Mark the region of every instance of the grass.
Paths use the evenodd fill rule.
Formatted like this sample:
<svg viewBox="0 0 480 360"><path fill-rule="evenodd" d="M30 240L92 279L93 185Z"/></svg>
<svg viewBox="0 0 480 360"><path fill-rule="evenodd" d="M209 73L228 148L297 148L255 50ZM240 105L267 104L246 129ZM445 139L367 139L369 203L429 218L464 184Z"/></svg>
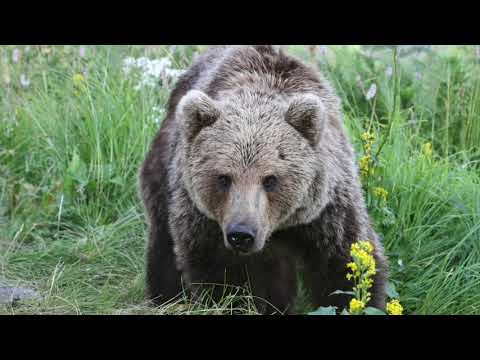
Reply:
<svg viewBox="0 0 480 360"><path fill-rule="evenodd" d="M137 174L139 166L158 127L154 108L164 108L172 85L135 89L138 79L135 74L124 75L121 60L128 56L169 57L176 68L187 67L198 47L154 47L104 46L88 47L84 57L80 57L76 46L31 46L28 53L23 45L18 63L11 60L15 46L1 46L0 51L0 178L0 276L15 284L35 287L42 293L42 299L15 306L0 306L0 313L111 314L180 314L255 313L251 295L239 291L238 295L225 297L218 305L207 299L197 304L174 303L159 309L149 308L144 299L144 253L146 229L143 212L137 193ZM312 56L304 46L291 46L288 50L321 69L331 81L342 99L346 126L359 155L363 154L361 134L368 130L376 133L377 139L373 145L375 173L364 180L366 200L377 229L383 239L391 265L392 281L408 314L480 314L480 91L480 64L473 47L441 47L416 55L393 54L391 49L342 46L329 47L326 54ZM302 313L310 310L307 298L302 291L296 308ZM375 187L383 187L390 193L384 202L373 194ZM376 95L367 101L365 95L373 83L377 88ZM24 73L30 82L26 88L21 85L20 77ZM432 142L432 154L424 150L426 142ZM74 82L74 75L86 72L83 79Z"/></svg>

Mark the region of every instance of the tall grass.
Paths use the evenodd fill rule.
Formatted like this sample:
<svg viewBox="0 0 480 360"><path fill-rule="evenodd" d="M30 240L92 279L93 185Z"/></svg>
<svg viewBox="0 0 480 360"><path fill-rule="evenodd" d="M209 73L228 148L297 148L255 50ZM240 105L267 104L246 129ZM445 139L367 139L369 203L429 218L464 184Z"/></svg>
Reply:
<svg viewBox="0 0 480 360"><path fill-rule="evenodd" d="M186 67L191 61L197 47L157 48L100 46L87 48L87 57L78 57L78 47L32 47L17 63L11 62L13 47L0 47L2 86L0 90L0 277L21 285L34 286L40 290L42 299L16 307L0 306L0 312L11 313L212 313L256 313L248 294L224 299L221 304L173 304L157 310L146 307L143 295L145 227L143 213L137 194L137 171L157 128L153 107L164 107L170 90L169 86L135 89L136 79L122 72L122 59L128 56L168 56L176 67ZM287 49L319 67L331 81L342 99L346 126L358 153L362 152L360 135L371 128L379 135L376 149L380 149L375 177L365 187L366 200L390 259L393 280L408 313L429 314L480 314L480 179L478 162L480 153L479 85L480 65L472 47L442 48L416 56L393 55L390 49L376 49L371 55L362 48L329 47L328 53L311 55L304 46ZM381 205L371 189L379 185L390 191L387 203ZM376 95L368 101L365 96L372 83L377 85ZM426 142L433 143L433 153L428 157L422 149ZM20 74L26 74L31 82L25 89L19 81ZM296 307L306 312L308 303L302 295ZM85 72L84 80L74 81L74 75ZM245 300L238 309L237 299Z"/></svg>

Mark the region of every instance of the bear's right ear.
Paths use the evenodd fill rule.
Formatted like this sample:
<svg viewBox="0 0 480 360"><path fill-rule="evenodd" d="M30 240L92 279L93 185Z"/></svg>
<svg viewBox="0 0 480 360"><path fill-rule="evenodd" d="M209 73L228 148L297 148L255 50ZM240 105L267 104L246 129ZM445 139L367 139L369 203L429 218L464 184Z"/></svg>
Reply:
<svg viewBox="0 0 480 360"><path fill-rule="evenodd" d="M327 117L326 111L322 101L317 95L311 94L301 94L303 95L298 95L293 98L285 115L286 121L300 133L310 144L313 148L317 145L320 139Z"/></svg>
<svg viewBox="0 0 480 360"><path fill-rule="evenodd" d="M220 112L210 97L201 91L195 90L191 90L181 99L178 105L178 113L187 140L190 142L195 138L202 129L213 124L217 120L220 115Z"/></svg>

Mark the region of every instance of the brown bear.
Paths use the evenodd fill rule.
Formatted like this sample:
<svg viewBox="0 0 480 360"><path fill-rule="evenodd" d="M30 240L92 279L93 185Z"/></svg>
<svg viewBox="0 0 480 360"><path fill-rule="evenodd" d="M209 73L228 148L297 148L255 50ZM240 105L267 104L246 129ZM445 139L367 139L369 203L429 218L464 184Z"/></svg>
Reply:
<svg viewBox="0 0 480 360"><path fill-rule="evenodd" d="M377 266L370 306L384 308L387 263L382 246L371 224L364 202L353 149L343 128L339 100L329 84L319 73L273 46L218 46L210 48L197 58L189 70L180 77L170 97L166 116L140 171L141 194L149 219L149 238L146 276L148 297L156 304L161 304L174 298L186 288L193 296L210 284L247 285L256 299L261 313L290 313L297 290L297 265L302 269L306 289L310 292L314 306L337 306L340 310L348 305L349 296L345 294L330 294L336 290L351 290L353 284L346 280L346 263L350 261L350 246L357 240L370 240L374 246L374 256ZM214 297L222 296L222 291L213 291Z"/></svg>

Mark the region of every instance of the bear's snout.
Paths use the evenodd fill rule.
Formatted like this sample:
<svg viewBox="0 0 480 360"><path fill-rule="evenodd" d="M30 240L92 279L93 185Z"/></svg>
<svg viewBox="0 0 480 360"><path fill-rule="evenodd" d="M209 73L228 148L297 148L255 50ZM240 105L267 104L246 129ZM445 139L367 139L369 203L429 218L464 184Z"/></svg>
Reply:
<svg viewBox="0 0 480 360"><path fill-rule="evenodd" d="M245 224L233 224L228 227L226 236L228 243L232 249L241 253L249 253L252 249L253 245L255 241L256 234L256 230L252 227Z"/></svg>

